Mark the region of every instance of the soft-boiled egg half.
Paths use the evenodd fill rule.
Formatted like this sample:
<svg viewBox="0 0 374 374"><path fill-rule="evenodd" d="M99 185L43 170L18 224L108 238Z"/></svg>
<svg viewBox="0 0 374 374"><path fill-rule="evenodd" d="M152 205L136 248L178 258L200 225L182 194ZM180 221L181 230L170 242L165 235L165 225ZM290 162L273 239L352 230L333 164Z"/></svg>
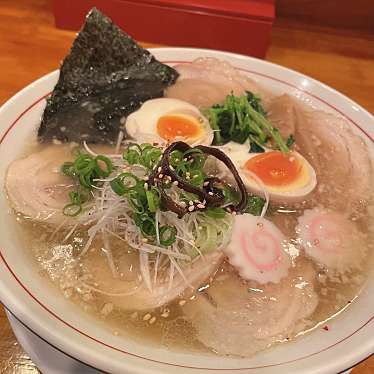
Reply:
<svg viewBox="0 0 374 374"><path fill-rule="evenodd" d="M210 145L213 139L213 132L208 121L201 113L198 108L188 103L181 100L168 98L159 98L147 101L142 105L140 109L128 116L125 126L127 134L132 138L139 143L155 143L163 144L181 140L191 145L203 144L204 145Z"/></svg>
<svg viewBox="0 0 374 374"><path fill-rule="evenodd" d="M264 187L268 192L271 200L283 203L301 201L314 189L317 183L316 174L313 168L305 158L298 153L294 151L287 153L267 149L262 153L249 153L249 145L230 142L220 148L229 157L236 167L248 191L262 196ZM223 178L231 178L231 173L223 164L218 167Z"/></svg>

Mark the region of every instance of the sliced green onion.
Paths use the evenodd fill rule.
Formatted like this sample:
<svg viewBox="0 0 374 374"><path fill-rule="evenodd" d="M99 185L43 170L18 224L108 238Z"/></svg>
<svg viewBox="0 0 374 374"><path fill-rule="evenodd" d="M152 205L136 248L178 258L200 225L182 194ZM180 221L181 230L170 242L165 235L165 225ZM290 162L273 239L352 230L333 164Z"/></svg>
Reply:
<svg viewBox="0 0 374 374"><path fill-rule="evenodd" d="M138 214L142 214L145 213L145 208L141 201L136 197L135 198L136 194L129 194L129 197L128 195L127 199L134 212Z"/></svg>
<svg viewBox="0 0 374 374"><path fill-rule="evenodd" d="M130 165L139 164L142 151L141 147L138 144L132 143L131 144L130 143L122 156L125 161Z"/></svg>
<svg viewBox="0 0 374 374"><path fill-rule="evenodd" d="M183 163L183 153L181 151L175 150L170 155L170 165L172 165L175 169L182 161Z"/></svg>
<svg viewBox="0 0 374 374"><path fill-rule="evenodd" d="M74 167L74 163L72 162L64 162L64 163L61 168L62 173L67 176L71 177L75 177L76 175Z"/></svg>
<svg viewBox="0 0 374 374"><path fill-rule="evenodd" d="M212 218L219 219L221 219L225 217L226 216L226 212L223 208L213 207L214 208L209 208L205 210L206 215Z"/></svg>
<svg viewBox="0 0 374 374"><path fill-rule="evenodd" d="M194 170L190 171L190 177L189 181L192 185L197 186L202 186L204 182L206 175L200 170Z"/></svg>
<svg viewBox="0 0 374 374"><path fill-rule="evenodd" d="M248 195L248 199L247 206L245 210L246 213L250 213L250 214L258 216L262 214L261 213L265 203L265 201L262 197Z"/></svg>
<svg viewBox="0 0 374 374"><path fill-rule="evenodd" d="M74 167L77 174L87 174L91 173L95 166L95 162L91 156L87 154L83 154L79 156L78 156L74 162Z"/></svg>
<svg viewBox="0 0 374 374"><path fill-rule="evenodd" d="M100 177L108 177L112 172L114 168L113 164L109 158L105 156L101 155L98 155L95 159L95 167L94 167L96 174ZM104 169L101 167L99 162L100 162L104 163L105 167L105 169Z"/></svg>
<svg viewBox="0 0 374 374"><path fill-rule="evenodd" d="M69 192L69 197L71 201L72 205L73 204L81 205L82 203L80 195L77 191L73 191Z"/></svg>
<svg viewBox="0 0 374 374"><path fill-rule="evenodd" d="M115 178L115 179L110 182L110 185L112 189L117 195L121 196L127 193L134 187L135 187L139 180L136 176L131 173L126 172L121 174Z"/></svg>
<svg viewBox="0 0 374 374"><path fill-rule="evenodd" d="M169 246L173 244L176 240L176 236L177 232L176 228L173 226L166 225L161 227L160 227L159 231L160 239L160 244L164 246Z"/></svg>
<svg viewBox="0 0 374 374"><path fill-rule="evenodd" d="M142 157L142 165L149 169L152 169L159 161L162 154L162 153L161 149L151 146L153 145L146 144L143 149L141 159Z"/></svg>
<svg viewBox="0 0 374 374"><path fill-rule="evenodd" d="M226 204L228 204L237 203L239 196L238 192L233 188L228 186L226 186L223 188L224 200Z"/></svg>
<svg viewBox="0 0 374 374"><path fill-rule="evenodd" d="M156 234L156 225L155 220L146 215L137 215L138 217L137 221L137 225L145 237L150 237L154 238Z"/></svg>
<svg viewBox="0 0 374 374"><path fill-rule="evenodd" d="M160 200L160 195L158 190L154 188L151 190L147 190L146 192L146 196L147 200L148 208L151 213L155 213L157 210L159 206Z"/></svg>
<svg viewBox="0 0 374 374"><path fill-rule="evenodd" d="M79 181L82 186L87 188L90 189L92 188L91 175L92 174L82 174L80 175L79 176Z"/></svg>
<svg viewBox="0 0 374 374"><path fill-rule="evenodd" d="M63 213L65 216L74 217L80 214L82 210L82 204L70 203L66 205L65 205L63 209Z"/></svg>

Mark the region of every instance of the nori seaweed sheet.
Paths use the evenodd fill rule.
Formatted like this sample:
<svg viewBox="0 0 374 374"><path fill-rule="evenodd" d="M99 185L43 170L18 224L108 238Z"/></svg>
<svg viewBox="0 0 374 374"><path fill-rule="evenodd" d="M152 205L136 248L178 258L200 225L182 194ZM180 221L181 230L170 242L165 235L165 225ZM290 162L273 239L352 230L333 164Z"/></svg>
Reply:
<svg viewBox="0 0 374 374"><path fill-rule="evenodd" d="M48 142L54 139L65 142L70 141L80 142L84 140L91 143L111 143L116 142L121 124L121 120L140 107L143 102L152 98L162 97L164 89L176 81L178 74L174 69L157 61L149 52L141 47L128 35L121 30L107 17L94 7L87 16L85 24L72 45L70 53L62 63L59 79L47 103L38 132L38 142Z"/></svg>

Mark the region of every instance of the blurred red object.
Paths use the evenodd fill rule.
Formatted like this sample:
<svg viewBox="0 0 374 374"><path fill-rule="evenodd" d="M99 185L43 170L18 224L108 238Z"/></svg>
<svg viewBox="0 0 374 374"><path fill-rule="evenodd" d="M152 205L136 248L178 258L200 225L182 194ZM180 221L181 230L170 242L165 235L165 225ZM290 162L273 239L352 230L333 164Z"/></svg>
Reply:
<svg viewBox="0 0 374 374"><path fill-rule="evenodd" d="M275 17L275 7L274 0L207 0L203 1L193 0L92 0L77 0L73 1L59 0L54 0L54 12L57 27L67 29L78 30L83 23L86 13L94 6L110 17L118 25L137 40L174 46L197 47L224 50L264 58L269 42L271 28Z"/></svg>

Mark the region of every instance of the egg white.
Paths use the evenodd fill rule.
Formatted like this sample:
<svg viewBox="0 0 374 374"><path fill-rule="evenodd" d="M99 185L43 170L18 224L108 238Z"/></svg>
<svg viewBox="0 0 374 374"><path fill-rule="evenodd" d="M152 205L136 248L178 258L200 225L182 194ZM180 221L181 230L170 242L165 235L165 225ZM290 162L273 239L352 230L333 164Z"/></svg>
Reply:
<svg viewBox="0 0 374 374"><path fill-rule="evenodd" d="M125 125L126 131L129 136L139 143L153 143L164 144L169 143L159 135L157 131L157 123L160 117L168 115L180 115L194 118L200 127L200 132L198 136L193 138L187 138L183 137L174 140L181 140L193 146L200 144L207 145L211 145L213 138L213 131L210 126L209 122L201 113L198 108L193 105L181 100L168 98L159 98L147 101L142 105L140 109L128 116Z"/></svg>
<svg viewBox="0 0 374 374"><path fill-rule="evenodd" d="M298 158L299 162L303 164L305 172L303 176L303 180L297 180L288 185L278 186L271 186L264 183L263 184L269 194L271 200L284 203L290 202L291 203L301 201L316 187L317 181L316 174L313 168L305 158L297 152L293 151L292 154ZM250 159L260 154L258 153L249 153L249 143L241 144L230 142L222 146L217 148L221 149L231 160L237 169L248 191L257 195L263 196L263 189L250 174L245 168L245 163ZM233 183L232 175L226 166L221 163L218 165L220 176ZM264 150L267 152L272 151L269 149Z"/></svg>

